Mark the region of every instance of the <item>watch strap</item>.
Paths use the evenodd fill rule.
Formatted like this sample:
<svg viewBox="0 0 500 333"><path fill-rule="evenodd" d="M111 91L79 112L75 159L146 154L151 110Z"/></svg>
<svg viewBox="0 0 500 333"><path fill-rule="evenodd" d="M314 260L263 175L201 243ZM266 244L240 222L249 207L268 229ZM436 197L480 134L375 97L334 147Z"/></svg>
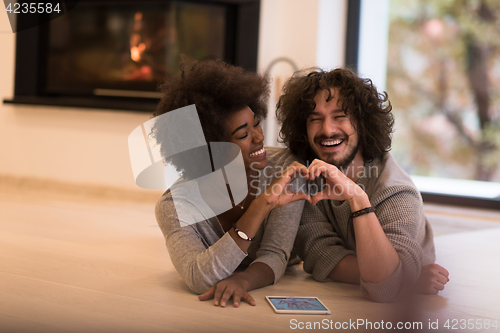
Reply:
<svg viewBox="0 0 500 333"><path fill-rule="evenodd" d="M248 241L252 241L255 239L253 238L248 237L248 235L247 234L237 228L235 223L233 223L233 227L237 235L242 239Z"/></svg>

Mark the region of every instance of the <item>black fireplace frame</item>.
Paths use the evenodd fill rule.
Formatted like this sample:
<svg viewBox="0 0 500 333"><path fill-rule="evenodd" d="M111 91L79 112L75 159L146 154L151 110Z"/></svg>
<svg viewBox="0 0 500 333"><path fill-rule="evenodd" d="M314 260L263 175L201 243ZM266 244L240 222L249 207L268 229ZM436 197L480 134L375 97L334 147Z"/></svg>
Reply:
<svg viewBox="0 0 500 333"><path fill-rule="evenodd" d="M46 65L46 54L43 50L43 45L47 45L48 35L44 26L49 23L45 23L33 28L17 32L16 42L14 95L12 99L5 99L3 103L16 104L41 105L122 110L145 112L150 112L154 111L158 102L158 98L153 98L98 96L51 96L44 92ZM260 0L182 0L188 3L223 5L228 9L226 37L225 61L255 72L257 68L258 43L260 8ZM162 2L157 0L104 0L108 2L117 5L134 2L144 5ZM103 4L103 0L82 0L82 2ZM16 18L21 21L24 17L20 15Z"/></svg>

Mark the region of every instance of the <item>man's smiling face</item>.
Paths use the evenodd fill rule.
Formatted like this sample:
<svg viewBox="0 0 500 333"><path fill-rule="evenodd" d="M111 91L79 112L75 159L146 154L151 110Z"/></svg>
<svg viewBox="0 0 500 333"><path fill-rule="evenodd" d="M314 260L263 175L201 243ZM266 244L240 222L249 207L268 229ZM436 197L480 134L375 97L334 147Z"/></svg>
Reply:
<svg viewBox="0 0 500 333"><path fill-rule="evenodd" d="M340 168L349 165L359 151L359 143L358 134L351 121L350 115L343 110L341 98L337 90L332 88L331 91L332 99L327 101L329 95L328 90L319 90L314 98L316 106L307 119L307 132L309 144L319 159L336 166Z"/></svg>

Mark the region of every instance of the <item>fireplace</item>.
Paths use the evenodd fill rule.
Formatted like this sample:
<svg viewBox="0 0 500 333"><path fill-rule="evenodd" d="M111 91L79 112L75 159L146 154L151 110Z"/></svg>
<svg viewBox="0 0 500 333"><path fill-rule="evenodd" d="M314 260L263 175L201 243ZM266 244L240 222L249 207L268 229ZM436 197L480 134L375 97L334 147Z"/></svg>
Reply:
<svg viewBox="0 0 500 333"><path fill-rule="evenodd" d="M256 71L259 11L259 0L177 1L81 1L69 12L44 24L17 33L15 87L14 98L3 102L12 103L52 105L121 109L150 112L154 110L160 96L157 90L158 84L179 73L179 65L182 53L187 63L208 58L217 58ZM19 15L18 22L24 18Z"/></svg>

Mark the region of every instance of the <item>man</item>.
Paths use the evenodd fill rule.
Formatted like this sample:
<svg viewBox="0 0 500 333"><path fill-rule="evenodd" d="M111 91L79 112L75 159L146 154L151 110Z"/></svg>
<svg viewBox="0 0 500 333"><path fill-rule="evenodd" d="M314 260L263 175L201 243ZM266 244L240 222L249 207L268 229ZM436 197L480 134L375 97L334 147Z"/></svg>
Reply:
<svg viewBox="0 0 500 333"><path fill-rule="evenodd" d="M432 231L423 213L423 206L420 194L409 177L396 163L389 153L394 122L387 94L379 94L370 79L362 79L348 69L338 69L328 72L317 70L296 73L285 85L278 103L277 116L282 125L280 137L293 153L308 163L310 187L320 190L313 198L312 205L306 202L295 245L298 254L304 261L304 270L320 281L332 280L342 282L360 284L364 296L377 302L389 302L395 300L411 287L416 287L420 293L435 294L449 281L447 270L434 263L435 258Z"/></svg>

